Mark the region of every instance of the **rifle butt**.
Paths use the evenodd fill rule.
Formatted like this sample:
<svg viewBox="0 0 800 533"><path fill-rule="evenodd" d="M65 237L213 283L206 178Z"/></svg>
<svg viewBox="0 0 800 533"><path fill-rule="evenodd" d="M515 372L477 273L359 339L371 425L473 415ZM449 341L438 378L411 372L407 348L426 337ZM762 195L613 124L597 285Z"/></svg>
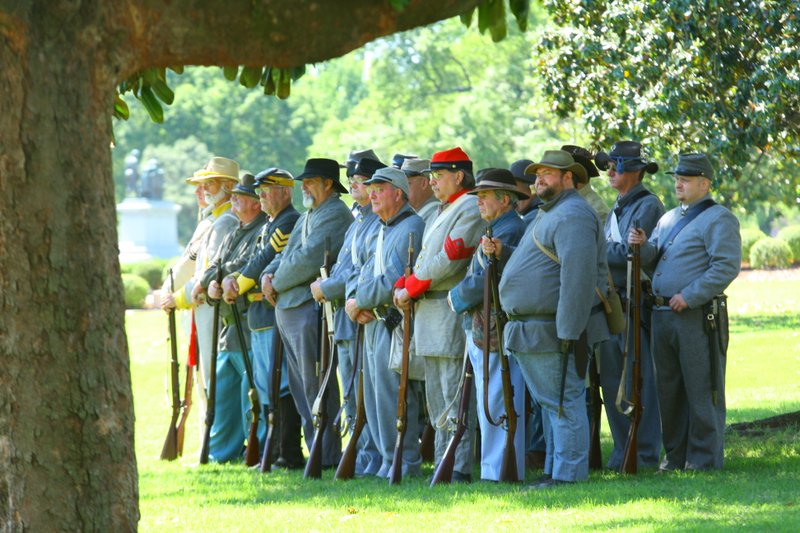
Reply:
<svg viewBox="0 0 800 533"><path fill-rule="evenodd" d="M627 439L622 462L620 468L620 474L637 474L637 466L638 447L637 436L638 424L635 425L632 420L631 424L628 439Z"/></svg>
<svg viewBox="0 0 800 533"><path fill-rule="evenodd" d="M271 472L271 467L273 460L273 455L272 451L274 444L275 412L270 412L268 419L268 426L263 453L261 458L260 469L261 473L266 473Z"/></svg>
<svg viewBox="0 0 800 533"><path fill-rule="evenodd" d="M322 461L322 442L323 432L320 428L315 436L309 456L304 472L303 479L321 479Z"/></svg>
<svg viewBox="0 0 800 533"><path fill-rule="evenodd" d="M257 420L251 423L245 455L245 465L249 467L257 465L260 463L259 443L258 434L258 424Z"/></svg>
<svg viewBox="0 0 800 533"><path fill-rule="evenodd" d="M199 464L203 465L208 464L209 460L209 450L210 432L210 428L207 428L203 436L199 461Z"/></svg>
<svg viewBox="0 0 800 533"><path fill-rule="evenodd" d="M424 428L420 440L420 452L423 462L432 463L435 461L435 430L429 420Z"/></svg>
<svg viewBox="0 0 800 533"><path fill-rule="evenodd" d="M515 445L513 443L513 436L511 436L510 441L507 438L506 446L504 450L499 478L499 482L516 483L520 481L518 474L517 466Z"/></svg>
<svg viewBox="0 0 800 533"><path fill-rule="evenodd" d="M464 433L464 429L459 427L448 445L441 461L437 467L431 481L430 487L444 483L451 483L454 469L455 459L455 453Z"/></svg>
<svg viewBox="0 0 800 533"><path fill-rule="evenodd" d="M160 457L161 460L167 460L171 461L177 459L178 455L177 440L177 429L175 424L171 424L166 437Z"/></svg>
<svg viewBox="0 0 800 533"><path fill-rule="evenodd" d="M334 480L347 480L355 478L355 466L357 454L357 442L358 438L355 431L354 431L347 445L334 475Z"/></svg>
<svg viewBox="0 0 800 533"><path fill-rule="evenodd" d="M399 485L402 481L402 467L403 447L404 431L398 433L397 441L394 450L392 466L390 473L389 480L389 485Z"/></svg>

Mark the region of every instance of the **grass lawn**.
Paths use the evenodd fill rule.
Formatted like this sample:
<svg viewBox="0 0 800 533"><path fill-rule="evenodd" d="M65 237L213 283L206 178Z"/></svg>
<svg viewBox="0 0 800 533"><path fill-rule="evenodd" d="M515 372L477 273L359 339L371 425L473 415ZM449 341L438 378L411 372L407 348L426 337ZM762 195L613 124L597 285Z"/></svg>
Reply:
<svg viewBox="0 0 800 533"><path fill-rule="evenodd" d="M682 473L661 477L648 470L627 478L611 472L593 473L588 483L529 493L521 487L480 482L429 489L424 479L404 480L400 487L390 487L385 480L365 479L333 483L331 471L324 471L322 481L302 481L302 472L275 472L264 475L238 464L197 466L200 424L195 411L186 432L185 456L172 463L158 460L169 422L167 320L160 311L135 311L126 315L136 416L136 451L139 464L141 531L221 531L424 530L436 531L527 530L582 530L613 529L636 530L714 530L746 528L750 530L800 531L800 435L796 428L755 437L728 433L725 470L711 473ZM800 280L738 280L729 288L732 334L727 367L727 399L729 423L746 421L800 409ZM610 436L606 428L603 433L604 457L610 452ZM540 474L529 471L529 480Z"/></svg>

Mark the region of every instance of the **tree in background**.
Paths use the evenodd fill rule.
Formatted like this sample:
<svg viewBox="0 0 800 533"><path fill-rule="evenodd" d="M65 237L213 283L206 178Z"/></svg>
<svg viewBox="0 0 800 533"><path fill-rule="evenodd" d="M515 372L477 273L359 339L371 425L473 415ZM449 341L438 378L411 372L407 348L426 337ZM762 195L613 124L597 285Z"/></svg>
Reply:
<svg viewBox="0 0 800 533"><path fill-rule="evenodd" d="M723 203L752 210L762 201L782 201L795 206L800 198L800 178L795 166L784 168L799 155L798 132L800 125L800 50L797 39L800 32L796 0L694 2L689 0L604 2L589 0L547 0L543 1L554 20L540 46L538 69L545 82L546 90L559 116L581 118L592 140L606 148L616 139L636 138L652 148L653 155L665 166L674 165L676 153L690 149L710 152L723 178L719 193ZM660 191L670 199L674 198L668 177L662 176Z"/></svg>

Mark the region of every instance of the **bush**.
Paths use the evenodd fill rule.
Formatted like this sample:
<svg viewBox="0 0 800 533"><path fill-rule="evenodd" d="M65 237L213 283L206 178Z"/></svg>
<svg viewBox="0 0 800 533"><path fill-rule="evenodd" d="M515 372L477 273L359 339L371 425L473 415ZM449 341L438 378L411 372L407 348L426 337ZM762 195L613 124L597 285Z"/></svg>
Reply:
<svg viewBox="0 0 800 533"><path fill-rule="evenodd" d="M121 265L121 269L122 273L132 274L145 279L151 289L155 289L160 288L163 281L166 270L173 260L169 259L160 259L154 258L154 259Z"/></svg>
<svg viewBox="0 0 800 533"><path fill-rule="evenodd" d="M122 274L122 278L124 289L124 298L126 308L140 308L144 307L145 300L149 292L148 282L142 277L132 274Z"/></svg>
<svg viewBox="0 0 800 533"><path fill-rule="evenodd" d="M757 269L774 269L787 268L793 261L792 251L786 242L777 238L767 237L760 240L753 245L750 251L750 266Z"/></svg>
<svg viewBox="0 0 800 533"><path fill-rule="evenodd" d="M757 228L742 228L740 232L742 245L742 258L743 262L749 262L750 252L753 245L760 240L767 237L767 236L764 232Z"/></svg>
<svg viewBox="0 0 800 533"><path fill-rule="evenodd" d="M790 246L795 263L800 262L800 225L793 225L782 228L777 234L777 238L786 242Z"/></svg>

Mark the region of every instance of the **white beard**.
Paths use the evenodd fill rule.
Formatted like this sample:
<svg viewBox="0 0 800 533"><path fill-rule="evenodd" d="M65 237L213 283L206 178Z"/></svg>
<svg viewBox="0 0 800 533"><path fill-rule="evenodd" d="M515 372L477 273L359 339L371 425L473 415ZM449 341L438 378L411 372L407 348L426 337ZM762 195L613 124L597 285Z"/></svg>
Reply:
<svg viewBox="0 0 800 533"><path fill-rule="evenodd" d="M204 196L207 203L211 206L216 206L218 202L225 198L226 194L225 188L221 188L217 193L213 195L208 192L204 192Z"/></svg>
<svg viewBox="0 0 800 533"><path fill-rule="evenodd" d="M303 193L303 205L306 209L310 209L313 207L314 199L311 195L304 192Z"/></svg>

